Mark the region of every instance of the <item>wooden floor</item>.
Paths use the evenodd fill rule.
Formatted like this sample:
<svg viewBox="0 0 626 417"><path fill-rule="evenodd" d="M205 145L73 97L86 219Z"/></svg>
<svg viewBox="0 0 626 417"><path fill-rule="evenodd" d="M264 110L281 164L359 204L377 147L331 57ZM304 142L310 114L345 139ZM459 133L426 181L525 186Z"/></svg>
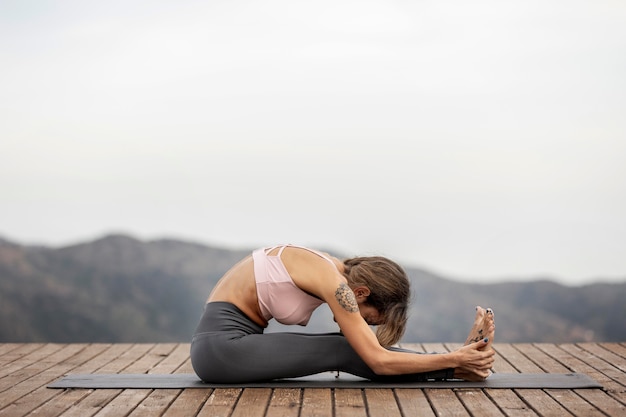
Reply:
<svg viewBox="0 0 626 417"><path fill-rule="evenodd" d="M452 390L448 389L260 389L125 389L48 389L47 384L68 373L190 373L189 344L0 344L0 416L226 416L304 417L311 416L449 416L626 416L626 343L534 344L495 344L498 355L494 372L557 373L580 372L590 376L602 385L604 389L548 390L526 389L505 390L475 389ZM442 351L457 348L456 344L412 344L403 347L426 351Z"/></svg>

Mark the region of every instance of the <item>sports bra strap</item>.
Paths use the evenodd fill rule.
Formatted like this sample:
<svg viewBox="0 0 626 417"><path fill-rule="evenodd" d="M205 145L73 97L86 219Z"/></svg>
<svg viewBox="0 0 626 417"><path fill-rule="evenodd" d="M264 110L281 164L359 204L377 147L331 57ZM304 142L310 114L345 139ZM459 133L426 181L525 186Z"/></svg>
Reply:
<svg viewBox="0 0 626 417"><path fill-rule="evenodd" d="M276 246L265 248L264 252L267 257L271 255L267 255L276 248L280 248L278 252L275 256L280 258L285 248L288 247L303 249L317 255L330 263L334 266L335 265L333 261L325 256L321 253L315 250L302 246L291 244L283 244L285 245Z"/></svg>
<svg viewBox="0 0 626 417"><path fill-rule="evenodd" d="M268 254L277 248L280 248L277 254L272 256L276 256L279 257L283 254L282 253L286 247L298 247L290 244L286 244L284 245L280 245L274 246L267 248L264 249L265 254L269 256Z"/></svg>

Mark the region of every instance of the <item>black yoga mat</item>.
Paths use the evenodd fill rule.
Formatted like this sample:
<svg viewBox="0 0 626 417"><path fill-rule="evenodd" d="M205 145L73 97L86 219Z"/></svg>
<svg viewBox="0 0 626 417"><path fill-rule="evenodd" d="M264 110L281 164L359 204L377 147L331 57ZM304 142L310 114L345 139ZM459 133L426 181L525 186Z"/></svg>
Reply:
<svg viewBox="0 0 626 417"><path fill-rule="evenodd" d="M529 374L495 373L486 380L481 382L472 382L457 380L413 382L376 382L356 377L349 374L341 373L337 378L336 373L327 372L310 376L290 379L281 379L263 382L232 384L219 384L202 382L195 374L71 374L61 378L48 385L48 388L113 388L117 389L136 388L156 389L161 388L250 388L254 387L271 388L495 388L510 389L514 388L547 389L602 388L602 386L586 375L578 373L562 374Z"/></svg>

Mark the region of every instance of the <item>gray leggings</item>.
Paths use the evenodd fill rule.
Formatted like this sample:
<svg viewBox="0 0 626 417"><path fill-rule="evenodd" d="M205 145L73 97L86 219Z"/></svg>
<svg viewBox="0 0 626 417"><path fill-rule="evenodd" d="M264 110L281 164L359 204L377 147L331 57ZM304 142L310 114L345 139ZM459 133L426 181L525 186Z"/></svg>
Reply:
<svg viewBox="0 0 626 417"><path fill-rule="evenodd" d="M447 369L433 372L394 376L381 376L374 373L357 354L341 334L263 333L263 328L251 320L239 309L231 303L223 302L212 302L207 305L191 342L191 360L194 371L203 381L218 383L239 383L305 376L327 371L341 371L372 380L405 381L421 381L431 379L449 379L453 377L454 369ZM416 352L399 349L392 349L412 353Z"/></svg>

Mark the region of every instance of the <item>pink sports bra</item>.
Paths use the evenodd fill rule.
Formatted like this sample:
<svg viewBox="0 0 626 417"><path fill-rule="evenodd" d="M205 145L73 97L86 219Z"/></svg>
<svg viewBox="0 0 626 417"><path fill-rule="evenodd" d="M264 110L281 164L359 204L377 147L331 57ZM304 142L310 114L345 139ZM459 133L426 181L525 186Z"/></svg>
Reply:
<svg viewBox="0 0 626 417"><path fill-rule="evenodd" d="M324 302L297 287L285 267L280 256L285 247L294 247L307 250L318 255L335 266L334 262L322 254L314 250L294 245L283 245L275 256L266 255L279 246L258 249L253 252L254 270L259 304L262 315L268 321L272 318L283 324L290 325L297 324L303 326L307 324L314 310Z"/></svg>

